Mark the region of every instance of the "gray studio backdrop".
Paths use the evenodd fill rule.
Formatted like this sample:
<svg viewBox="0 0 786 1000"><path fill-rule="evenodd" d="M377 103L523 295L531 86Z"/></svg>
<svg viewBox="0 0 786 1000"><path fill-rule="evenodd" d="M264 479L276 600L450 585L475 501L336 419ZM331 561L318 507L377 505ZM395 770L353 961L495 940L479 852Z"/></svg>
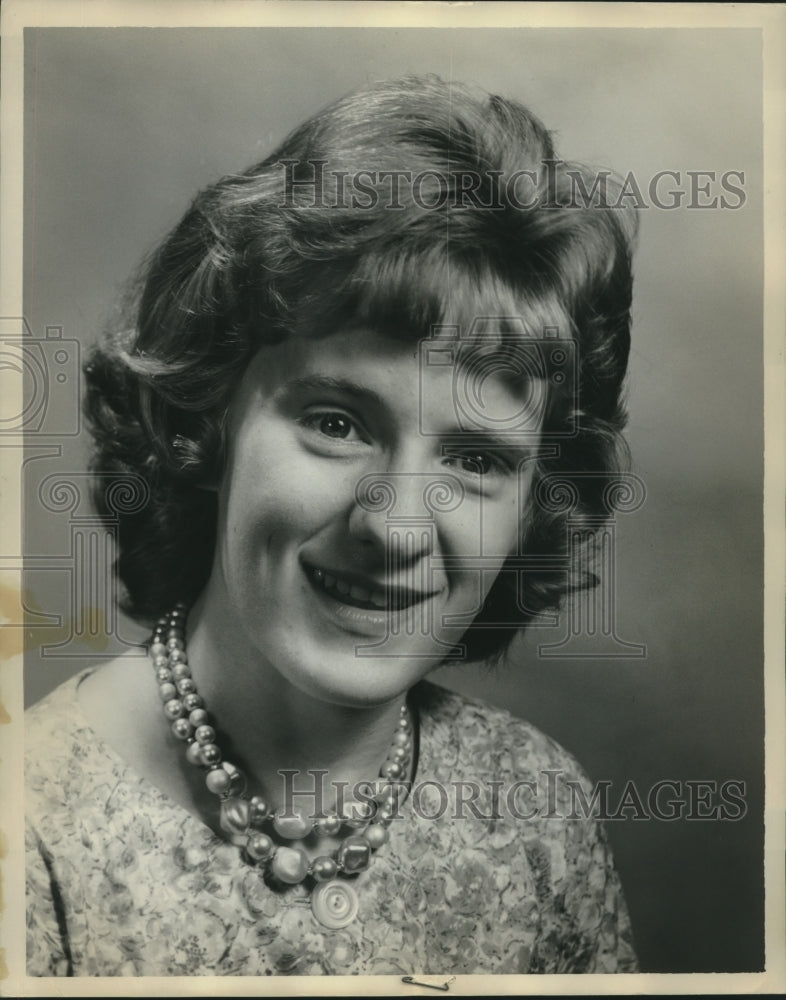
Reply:
<svg viewBox="0 0 786 1000"><path fill-rule="evenodd" d="M662 185L688 191L681 207L643 209L634 315L629 442L647 497L638 510L616 516L615 582L616 652L627 642L646 647L646 656L629 658L539 655L539 646L559 641L564 624L542 629L516 646L508 668L488 674L459 667L439 673L439 682L499 704L537 724L573 752L595 780L609 780L618 794L630 779L643 794L664 779L745 782L746 815L736 821L619 819L607 824L630 905L641 962L648 972L760 970L763 960L762 788L763 754L762 653L762 236L760 35L754 30L645 30L45 29L26 32L25 149L25 317L48 371L46 412L26 444L25 527L27 631L26 692L30 704L68 676L142 636L137 626L112 617L107 551L86 501L84 474L87 450L75 404L79 381L76 365L109 317L122 284L200 186L262 158L288 130L331 98L368 81L409 72L433 72L520 99L554 129L561 156L633 173L644 189L658 171L677 171L681 179ZM688 208L690 170L717 172L699 203L710 203L724 171L744 171L744 203L737 208Z"/></svg>

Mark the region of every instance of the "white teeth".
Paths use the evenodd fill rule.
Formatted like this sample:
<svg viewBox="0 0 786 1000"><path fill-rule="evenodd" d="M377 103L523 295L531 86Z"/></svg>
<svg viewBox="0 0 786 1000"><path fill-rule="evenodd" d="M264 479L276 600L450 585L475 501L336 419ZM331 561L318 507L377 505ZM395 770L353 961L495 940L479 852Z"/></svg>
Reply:
<svg viewBox="0 0 786 1000"><path fill-rule="evenodd" d="M356 601L373 604L377 608L381 610L389 609L389 596L386 590L382 588L370 589L357 584L348 583L323 570L314 569L314 579L323 586L326 590L336 592L343 597L349 597ZM410 602L401 600L403 606Z"/></svg>

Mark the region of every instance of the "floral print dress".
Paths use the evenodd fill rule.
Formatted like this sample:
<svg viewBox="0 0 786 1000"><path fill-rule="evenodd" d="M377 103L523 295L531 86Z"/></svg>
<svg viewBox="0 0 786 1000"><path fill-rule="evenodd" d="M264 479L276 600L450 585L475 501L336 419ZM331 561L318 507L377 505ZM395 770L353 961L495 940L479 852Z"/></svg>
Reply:
<svg viewBox="0 0 786 1000"><path fill-rule="evenodd" d="M132 769L89 727L75 696L83 673L67 681L26 714L26 767L28 975L40 976L149 976L635 972L636 964L626 908L602 827L576 806L590 798L591 788L571 757L547 736L507 713L424 682L411 692L419 718L420 746L413 790L368 870L353 878L359 901L358 917L346 927L329 930L313 917L307 885L270 889L241 853Z"/></svg>

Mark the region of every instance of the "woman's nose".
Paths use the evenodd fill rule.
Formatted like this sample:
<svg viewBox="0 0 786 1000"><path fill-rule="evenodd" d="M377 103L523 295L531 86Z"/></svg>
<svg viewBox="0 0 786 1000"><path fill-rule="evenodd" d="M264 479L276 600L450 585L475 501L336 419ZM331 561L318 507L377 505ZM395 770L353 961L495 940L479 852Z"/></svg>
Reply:
<svg viewBox="0 0 786 1000"><path fill-rule="evenodd" d="M463 487L458 479L448 473L387 472L365 475L358 482L355 491L355 502L350 515L350 531L357 539L385 550L390 558L401 564L411 563L433 553L436 546L437 521L441 512L455 508L463 497Z"/></svg>
<svg viewBox="0 0 786 1000"><path fill-rule="evenodd" d="M353 508L350 515L350 531L356 539L374 546L398 564L410 564L432 552L434 524L422 497L423 484L421 476L402 472L365 475L357 484Z"/></svg>

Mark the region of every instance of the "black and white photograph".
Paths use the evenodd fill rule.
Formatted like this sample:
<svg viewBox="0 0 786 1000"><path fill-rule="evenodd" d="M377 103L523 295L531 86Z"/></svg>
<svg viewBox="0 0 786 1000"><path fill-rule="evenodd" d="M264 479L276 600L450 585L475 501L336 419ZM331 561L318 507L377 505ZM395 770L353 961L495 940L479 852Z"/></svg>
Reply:
<svg viewBox="0 0 786 1000"><path fill-rule="evenodd" d="M586 992L777 992L784 987L783 710L783 74L784 6L680 5L182 3L21 5L4 10L2 377L3 506L0 782L7 815L2 932L11 995L265 995Z"/></svg>

